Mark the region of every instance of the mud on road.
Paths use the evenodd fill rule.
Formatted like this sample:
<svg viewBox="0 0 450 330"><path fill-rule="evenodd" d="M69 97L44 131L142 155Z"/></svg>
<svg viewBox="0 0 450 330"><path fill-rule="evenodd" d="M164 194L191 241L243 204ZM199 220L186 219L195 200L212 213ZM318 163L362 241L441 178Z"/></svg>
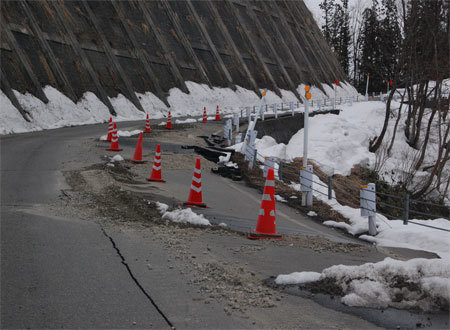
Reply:
<svg viewBox="0 0 450 330"><path fill-rule="evenodd" d="M133 230L151 233L151 237L163 246L168 256L169 264L175 263L184 281L195 287L196 292L200 294L205 304L213 302L220 304L227 315L236 314L247 319L253 315L255 310L276 308L281 310L283 294L265 285L264 281L270 273L266 271L258 272L258 265L249 265L251 259L260 253L264 253L272 249L279 249L278 253L282 256L284 248L292 255L293 249L299 248L309 250L317 254L324 253L354 253L362 255L369 251L372 247L354 244L338 244L321 237L307 236L298 234L286 235L284 240L266 240L250 242L243 233L235 232L218 226L208 227L200 227L174 223L163 220L155 205L156 201L164 202L172 208L177 208L180 202L158 195L158 189L144 180L151 165L145 164L134 164L128 161L111 163L107 158L103 162L80 170L65 172L66 180L71 188L63 192L62 199L65 213L69 212L90 221L97 221L104 229L122 231ZM165 153L164 162L168 168L175 169L190 167L197 155L193 154L185 154ZM210 169L216 165L202 158L202 166L205 171ZM146 156L147 160L153 159L151 154ZM220 254L211 253L221 249Z"/></svg>

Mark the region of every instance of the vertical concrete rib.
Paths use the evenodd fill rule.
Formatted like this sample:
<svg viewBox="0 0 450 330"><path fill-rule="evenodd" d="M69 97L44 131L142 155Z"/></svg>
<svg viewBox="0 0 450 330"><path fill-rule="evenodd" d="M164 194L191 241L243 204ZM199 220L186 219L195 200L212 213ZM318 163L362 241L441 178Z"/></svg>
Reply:
<svg viewBox="0 0 450 330"><path fill-rule="evenodd" d="M65 18L61 8L59 7L62 3L55 1L47 1L47 3L52 5L54 9L60 23L64 27L65 33L63 33L67 36L72 48L76 54L81 60L88 73L95 85L101 101L107 106L111 114L115 116L116 114L115 110L110 101L99 80L86 55L82 49L71 28L69 24Z"/></svg>
<svg viewBox="0 0 450 330"><path fill-rule="evenodd" d="M269 20L269 24L272 26L276 33L277 38L279 39L284 49L290 60L290 64L294 69L298 75L300 79L300 83L301 82L307 83L307 81L303 79L303 74L299 65L292 53L291 49L287 44L285 38L278 28L278 25L273 18L271 12L271 10L267 5L265 1L263 1L259 2L263 5L264 10L268 16Z"/></svg>
<svg viewBox="0 0 450 330"><path fill-rule="evenodd" d="M239 51L226 26L218 12L218 11L213 1L206 1L213 15L216 22L220 28L225 39L231 48L233 52L235 58L239 64L240 64L244 71L250 84L255 92L256 92L258 96L262 96L261 95L260 91L256 82L248 68Z"/></svg>
<svg viewBox="0 0 450 330"><path fill-rule="evenodd" d="M170 69L172 73L176 79L179 83L183 92L190 93L181 74L175 62L173 55L169 50L166 41L162 35L159 31L151 16L151 14L148 9L146 5L145 1L137 1L137 3L140 8L147 23L151 28L158 42L164 53L164 57L169 64Z"/></svg>
<svg viewBox="0 0 450 330"><path fill-rule="evenodd" d="M228 5L230 6L233 12L242 28L243 31L250 43L255 53L257 58L265 73L271 82L276 94L281 97L281 92L275 81L262 56L260 52L256 42L253 40L253 36L249 33L249 29L241 15L233 2L227 0Z"/></svg>
<svg viewBox="0 0 450 330"><path fill-rule="evenodd" d="M144 70L151 81L155 92L158 97L163 101L166 106L170 106L164 93L159 83L158 79L156 75L153 71L150 63L147 58L144 54L128 24L126 19L123 13L123 10L121 2L116 0L112 0L111 3L113 6L133 46L132 50L141 63Z"/></svg>
<svg viewBox="0 0 450 330"><path fill-rule="evenodd" d="M19 102L14 93L5 74L4 75L3 70L0 70L0 85L1 89L26 121L30 122L30 119L27 111L25 111Z"/></svg>
<svg viewBox="0 0 450 330"><path fill-rule="evenodd" d="M178 16L174 12L170 5L169 0L161 0L166 10L168 15L171 20L177 34L177 35L186 51L193 60L200 74L210 87L213 87L210 80L191 45L184 32L180 24Z"/></svg>
<svg viewBox="0 0 450 330"><path fill-rule="evenodd" d="M89 17L95 28L103 46L105 52L110 62L113 66L116 71L123 82L125 86L128 96L133 104L137 107L138 110L145 112L135 92L127 75L126 75L117 59L113 53L112 49L103 32L99 24L95 15L86 0L81 0L82 3Z"/></svg>
<svg viewBox="0 0 450 330"><path fill-rule="evenodd" d="M39 44L47 58L49 59L49 64L51 68L59 83L63 90L70 99L75 102L77 101L77 97L70 84L64 72L56 58L50 46L47 41L44 37L42 32L31 10L26 1L20 1L19 3L25 14L31 26L33 33L37 39Z"/></svg>
<svg viewBox="0 0 450 330"><path fill-rule="evenodd" d="M303 58L307 66L306 70L307 69L310 74L312 81L307 83L311 83L321 88L321 82L318 78L316 73L308 58L303 50L302 46L298 42L291 28L287 22L287 19L282 11L279 7L277 2L274 2L273 5L276 10L276 12L280 18L280 22L284 27L287 32L287 36L290 42L290 44L297 48L297 50L302 58Z"/></svg>
<svg viewBox="0 0 450 330"><path fill-rule="evenodd" d="M279 68L282 74L285 78L288 83L289 86L296 97L300 100L301 99L296 89L296 87L292 81L283 64L271 41L267 36L267 35L264 31L264 29L258 19L254 11L252 6L248 3L247 5L248 13L250 14L250 18L253 20L257 27L261 32L261 34L264 40L268 46L271 53L274 58L275 58Z"/></svg>
<svg viewBox="0 0 450 330"><path fill-rule="evenodd" d="M225 76L228 84L231 89L236 90L236 87L233 82L232 78L225 65L212 40L208 32L198 14L196 9L191 0L186 0L187 5L197 24L200 29L203 37L207 42L212 52L214 57L219 64L222 72ZM163 0L166 1L168 0Z"/></svg>
<svg viewBox="0 0 450 330"><path fill-rule="evenodd" d="M291 6L291 5L290 1L283 0L288 11L294 24L295 25L299 36L305 44L309 44L309 43L301 32L303 30L301 26L299 24L297 18L294 14L297 10L297 6ZM328 73L328 72L323 66L320 51L319 49L316 49L316 53L320 56L320 60L316 60L317 63L322 74L325 79L327 79ZM310 45L311 49L313 49L314 45Z"/></svg>
<svg viewBox="0 0 450 330"><path fill-rule="evenodd" d="M0 16L1 17L0 21L0 25L3 33L8 43L19 59L26 72L28 76L32 82L37 96L42 102L48 103L49 101L42 89L42 87L30 64L25 54L18 43L13 34L9 29L3 16Z"/></svg>

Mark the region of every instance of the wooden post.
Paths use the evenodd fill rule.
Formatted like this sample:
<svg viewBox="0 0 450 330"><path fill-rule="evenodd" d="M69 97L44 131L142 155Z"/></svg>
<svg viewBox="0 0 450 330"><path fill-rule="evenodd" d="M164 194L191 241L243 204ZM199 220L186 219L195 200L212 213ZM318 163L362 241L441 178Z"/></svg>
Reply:
<svg viewBox="0 0 450 330"><path fill-rule="evenodd" d="M30 122L30 119L27 111L25 111L17 99L13 91L12 90L8 80L6 76L3 72L3 70L0 70L0 85L1 89L9 99L11 102L20 113L24 119L28 122Z"/></svg>
<svg viewBox="0 0 450 330"><path fill-rule="evenodd" d="M296 87L293 83L282 62L280 58L272 44L271 40L268 38L266 33L264 33L264 29L258 19L258 18L254 12L253 7L251 6L247 6L248 12L250 14L250 18L254 21L257 27L260 31L263 38L268 46L270 51L277 62L277 63L282 74L286 80L288 82L289 86L294 94L298 99L302 99L301 98L296 89Z"/></svg>
<svg viewBox="0 0 450 330"><path fill-rule="evenodd" d="M156 94L164 103L168 107L170 107L166 97L152 68L150 63L147 58L144 54L128 24L125 17L124 18L121 2L116 0L112 0L111 3L119 17L120 20L133 46L132 50L135 54L136 57L140 60L141 64L147 75L150 79L153 85L154 90Z"/></svg>
<svg viewBox="0 0 450 330"><path fill-rule="evenodd" d="M64 27L65 33L73 49L76 54L81 60L89 75L94 83L99 94L100 99L108 108L111 114L115 116L116 113L106 93L101 84L86 55L82 49L72 30L61 9L59 6L60 2L51 1L47 1L47 4L52 5L59 20L60 24Z"/></svg>
<svg viewBox="0 0 450 330"><path fill-rule="evenodd" d="M160 34L158 29L152 18L150 13L144 1L137 1L137 3L140 8L147 23L151 28L155 36L158 41L159 45L163 50L164 54L164 58L168 61L171 71L174 76L179 83L181 88L184 93L190 93L181 74L174 60L173 56L169 50L166 42L163 36Z"/></svg>
<svg viewBox="0 0 450 330"><path fill-rule="evenodd" d="M113 53L112 49L101 28L98 22L96 17L86 0L81 0L84 7L101 41L106 55L113 66L113 68L117 71L118 75L122 80L125 86L127 94L131 101L140 111L145 112L135 92L127 75L126 75L117 59Z"/></svg>
<svg viewBox="0 0 450 330"><path fill-rule="evenodd" d="M307 68L306 68L310 74L312 79L311 83L319 87L321 82L311 64L309 60L295 36L291 28L287 22L287 19L282 11L279 7L277 2L273 2L273 6L278 14L281 23L284 27L288 34L287 36L291 45L297 48L301 58L303 58L306 64ZM306 80L305 83L309 83Z"/></svg>
<svg viewBox="0 0 450 330"><path fill-rule="evenodd" d="M22 8L31 26L33 33L40 45L45 55L48 57L50 66L59 83L66 94L71 100L75 102L77 101L77 97L70 84L64 72L56 58L50 46L47 41L44 37L42 31L39 26L31 10L26 1L19 1L18 3Z"/></svg>
<svg viewBox="0 0 450 330"><path fill-rule="evenodd" d="M227 80L229 87L236 91L236 87L233 82L232 78L225 65L212 40L208 32L198 14L191 0L186 0L186 3L197 24L199 27L203 37L207 42L212 52L214 57L218 63L223 73Z"/></svg>
<svg viewBox="0 0 450 330"><path fill-rule="evenodd" d="M219 14L214 1L206 1L214 17L215 21L218 25L225 39L231 48L233 52L235 58L240 65L243 69L248 80L253 89L259 97L261 97L261 93L258 87L256 82L248 68L240 53L227 28L220 15Z"/></svg>
<svg viewBox="0 0 450 330"><path fill-rule="evenodd" d="M0 21L0 25L4 36L5 36L6 40L19 59L27 74L31 81L34 86L35 91L38 98L45 103L48 103L49 101L42 89L41 85L33 71L25 54L22 50L20 46L17 42L13 34L9 29L9 27L5 24L5 20L2 14Z"/></svg>
<svg viewBox="0 0 450 330"><path fill-rule="evenodd" d="M249 32L249 28L245 23L240 14L238 9L235 7L234 3L229 0L227 0L228 5L230 6L243 30L243 31L250 43L255 53L257 58L265 73L271 82L273 86L274 90L277 95L281 97L281 92L275 81L262 56L260 52L256 42L254 41L252 36Z"/></svg>
<svg viewBox="0 0 450 330"><path fill-rule="evenodd" d="M183 46L187 52L193 60L200 74L210 87L212 87L212 85L207 74L204 69L191 45L184 32L180 24L178 17L174 12L170 5L169 0L161 0L166 9L168 15L172 22L178 36Z"/></svg>

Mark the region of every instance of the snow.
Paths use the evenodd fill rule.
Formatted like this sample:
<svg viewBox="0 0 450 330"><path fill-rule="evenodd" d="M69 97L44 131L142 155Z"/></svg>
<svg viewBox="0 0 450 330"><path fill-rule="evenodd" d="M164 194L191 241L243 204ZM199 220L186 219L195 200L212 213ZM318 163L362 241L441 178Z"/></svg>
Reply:
<svg viewBox="0 0 450 330"><path fill-rule="evenodd" d="M194 213L190 208L186 208L188 209L177 209L173 211L167 211L162 215L162 219L166 219L177 223L189 223L194 225L198 225L207 226L211 225L210 223L203 215Z"/></svg>
<svg viewBox="0 0 450 330"><path fill-rule="evenodd" d="M313 272L295 272L290 274L284 275L278 275L276 279L275 278L275 283L279 285L304 284L303 283L313 282L319 280L321 273Z"/></svg>
<svg viewBox="0 0 450 330"><path fill-rule="evenodd" d="M330 220L323 222L324 225L342 229L353 235L359 235L359 238L375 243L381 246L400 247L428 251L436 254L443 258L450 259L450 233L448 232L413 224L403 225L403 220L389 220L381 214L376 214L377 230L378 232L376 236L360 235L368 232L368 218L360 216L360 209L342 205L334 199L328 201L328 188L314 184L314 189L313 193L314 197L329 205L333 210L339 213L349 220L349 224L344 222L338 222ZM411 221L422 224L450 230L450 221L442 218L429 220L409 219ZM300 191L300 183L291 183L289 186L295 190ZM320 178L313 174L313 181L320 182ZM331 196L335 197L334 189Z"/></svg>
<svg viewBox="0 0 450 330"><path fill-rule="evenodd" d="M309 211L307 214L307 216L313 217L317 216L317 213L313 211Z"/></svg>
<svg viewBox="0 0 450 330"><path fill-rule="evenodd" d="M227 151L226 156L219 156L219 162L217 163L221 164L222 164L222 163L226 165L226 164L230 163L231 153L232 152L228 153Z"/></svg>
<svg viewBox="0 0 450 330"><path fill-rule="evenodd" d="M142 131L142 130L124 131L118 130L117 134L119 138L120 137L128 137L140 134ZM102 135L99 139L99 140L104 141L108 140L107 139L107 135Z"/></svg>
<svg viewBox="0 0 450 330"><path fill-rule="evenodd" d="M31 94L13 91L24 110L30 113L31 123L25 121L2 91L0 95L0 134L19 133L70 126L82 125L107 122L111 116L107 107L98 98L93 92L85 92L81 98L75 103L52 86L47 86L42 89L49 100L47 105ZM216 106L219 105L220 114L225 118L232 117L232 113L240 113L240 108L259 104L259 98L254 92L237 86L236 92L229 88L210 88L209 86L188 81L186 84L189 90L189 95L176 88L172 88L169 92L168 101L173 117L202 116L204 106L210 115L215 114ZM154 119L166 118L168 113L169 109L160 99L150 92L136 94L145 112L139 111L133 103L120 93L114 97L108 97L117 114L113 119L117 122L131 120L144 120L147 113ZM294 94L289 91L281 90L282 98L278 97L275 93L269 90L265 97L264 102L268 104L293 101L298 102ZM347 96L352 87L342 84L343 88L339 87L337 92ZM312 86L311 90L314 95L325 97L319 88ZM194 122L193 119L186 119L183 123ZM209 116L208 120L214 120L215 116ZM299 90L305 86L299 85Z"/></svg>
<svg viewBox="0 0 450 330"><path fill-rule="evenodd" d="M284 202L288 202L281 196L279 195L274 195L276 201Z"/></svg>
<svg viewBox="0 0 450 330"><path fill-rule="evenodd" d="M365 102L363 103L354 103L353 106L346 105L339 107L344 109L339 115L328 114L326 115L319 115L309 118L309 133L308 142L311 147L308 151L308 158L317 161L334 170L335 173L349 176L351 168L358 164L362 163L372 165L375 163L375 154L369 152L368 149L370 139L379 134L384 120L384 103L378 102ZM285 159L290 160L303 156L303 130L299 130L296 134L293 135L285 149L286 155Z"/></svg>
<svg viewBox="0 0 450 330"><path fill-rule="evenodd" d="M155 203L158 210L161 214L162 214L166 213L169 207L167 204L159 202L157 202Z"/></svg>
<svg viewBox="0 0 450 330"><path fill-rule="evenodd" d="M112 163L113 162L119 162L124 161L124 158L119 154L116 155L111 158Z"/></svg>
<svg viewBox="0 0 450 330"><path fill-rule="evenodd" d="M425 259L419 258L403 261L387 258L382 261L375 263L368 263L357 266L336 265L325 269L320 273L303 272L286 275L279 275L276 280L276 284L299 284L316 280L333 279L342 289L345 294L341 300L345 304L351 306L379 308L393 307L398 308L419 308L425 311L430 311L440 309L436 302L441 301L442 306L448 305L450 298L450 263L448 259Z"/></svg>
<svg viewBox="0 0 450 330"><path fill-rule="evenodd" d="M175 124L181 124L192 123L196 123L197 121L198 120L191 118L190 118L183 120L178 120L180 119L175 120Z"/></svg>
<svg viewBox="0 0 450 330"><path fill-rule="evenodd" d="M219 226L223 228L227 228L228 226L226 223L222 222L223 223L219 223Z"/></svg>

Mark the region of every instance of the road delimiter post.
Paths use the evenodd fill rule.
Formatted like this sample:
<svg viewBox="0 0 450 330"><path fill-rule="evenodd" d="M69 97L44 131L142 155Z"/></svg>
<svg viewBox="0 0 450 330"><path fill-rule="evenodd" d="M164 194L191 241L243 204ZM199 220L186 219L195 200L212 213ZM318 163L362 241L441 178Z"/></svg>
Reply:
<svg viewBox="0 0 450 330"><path fill-rule="evenodd" d="M370 183L366 186L360 186L360 200L361 216L367 216L369 224L369 234L373 236L377 235L376 220L376 189L374 183Z"/></svg>
<svg viewBox="0 0 450 330"><path fill-rule="evenodd" d="M307 165L306 167L302 165L300 172L300 184L302 195L302 206L312 206L313 204L313 196L312 192L313 182L313 166L311 165Z"/></svg>
<svg viewBox="0 0 450 330"><path fill-rule="evenodd" d="M290 108L292 116L294 116L294 103L292 100L290 103Z"/></svg>
<svg viewBox="0 0 450 330"><path fill-rule="evenodd" d="M273 110L275 117L276 120L278 118L277 109L277 104L273 104Z"/></svg>
<svg viewBox="0 0 450 330"><path fill-rule="evenodd" d="M332 176L328 176L328 199L331 200L332 198Z"/></svg>
<svg viewBox="0 0 450 330"><path fill-rule="evenodd" d="M409 194L405 194L404 197L404 201L403 218L403 225L408 225L409 215Z"/></svg>

